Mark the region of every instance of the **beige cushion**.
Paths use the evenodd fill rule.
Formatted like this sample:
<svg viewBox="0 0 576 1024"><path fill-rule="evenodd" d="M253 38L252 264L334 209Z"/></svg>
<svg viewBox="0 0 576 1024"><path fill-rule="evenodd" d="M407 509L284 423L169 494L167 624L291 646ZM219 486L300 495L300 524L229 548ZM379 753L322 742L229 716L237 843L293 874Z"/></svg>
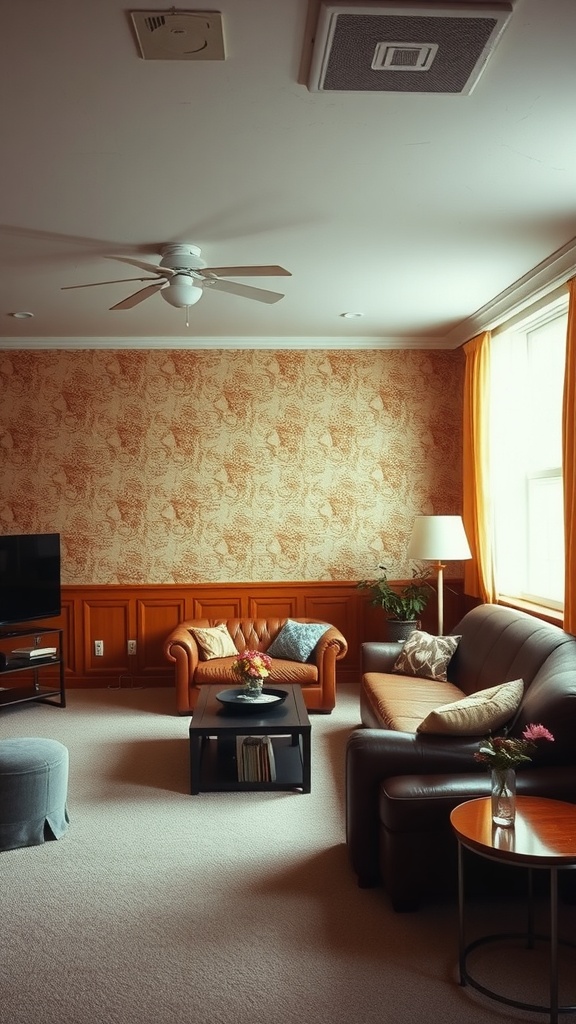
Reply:
<svg viewBox="0 0 576 1024"><path fill-rule="evenodd" d="M196 641L205 659L208 660L218 658L235 656L238 652L225 624L222 624L215 627L208 628L190 627L189 631Z"/></svg>
<svg viewBox="0 0 576 1024"><path fill-rule="evenodd" d="M447 680L447 666L455 651L461 638L460 636L435 636L423 631L415 630L404 643L401 651L393 667L393 671L402 674L443 681Z"/></svg>
<svg viewBox="0 0 576 1024"><path fill-rule="evenodd" d="M418 732L438 734L469 735L481 735L499 728L511 719L519 706L524 692L524 684L522 678L479 691L453 703L444 705L429 713L417 728Z"/></svg>

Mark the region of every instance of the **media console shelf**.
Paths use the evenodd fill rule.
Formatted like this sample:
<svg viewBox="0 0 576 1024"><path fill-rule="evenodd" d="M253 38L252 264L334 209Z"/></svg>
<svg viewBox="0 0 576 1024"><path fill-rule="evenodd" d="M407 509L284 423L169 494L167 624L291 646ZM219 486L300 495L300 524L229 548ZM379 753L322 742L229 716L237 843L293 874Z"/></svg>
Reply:
<svg viewBox="0 0 576 1024"><path fill-rule="evenodd" d="M63 629L38 625L34 628L10 630L6 632L0 631L0 649L3 656L0 660L0 708L18 703L33 702L47 703L61 707L66 707L63 647ZM46 656L38 656L34 658L18 657L12 653L12 648L26 646L32 647L49 646L44 640L44 636L52 640L50 646L57 646L57 654ZM5 685L8 676L26 672L32 675L32 685ZM41 685L41 677L44 670L58 665L58 682L56 686L51 680ZM31 642L26 645L18 642L29 637ZM57 643L53 638L57 635Z"/></svg>

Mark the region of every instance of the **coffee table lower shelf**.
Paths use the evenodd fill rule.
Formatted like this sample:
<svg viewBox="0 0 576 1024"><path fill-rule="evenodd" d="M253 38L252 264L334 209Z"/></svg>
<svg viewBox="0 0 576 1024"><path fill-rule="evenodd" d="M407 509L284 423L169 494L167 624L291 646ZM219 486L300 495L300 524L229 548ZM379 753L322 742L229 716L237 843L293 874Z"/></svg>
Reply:
<svg viewBox="0 0 576 1024"><path fill-rule="evenodd" d="M206 737L201 741L200 777L193 789L197 792L234 791L284 791L298 788L302 789L304 785L303 757L300 742L294 744L290 736L270 736L273 747L276 771L276 781L239 781L234 737Z"/></svg>

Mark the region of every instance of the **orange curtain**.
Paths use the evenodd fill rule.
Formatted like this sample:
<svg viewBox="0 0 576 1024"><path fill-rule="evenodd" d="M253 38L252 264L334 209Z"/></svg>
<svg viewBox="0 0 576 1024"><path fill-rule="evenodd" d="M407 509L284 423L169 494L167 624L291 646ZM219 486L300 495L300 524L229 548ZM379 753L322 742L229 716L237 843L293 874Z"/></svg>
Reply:
<svg viewBox="0 0 576 1024"><path fill-rule="evenodd" d="M472 559L465 562L465 593L488 603L497 601L493 562L490 491L489 484L489 414L490 332L486 331L463 345L466 359L464 386L463 421L463 520L472 554Z"/></svg>
<svg viewBox="0 0 576 1024"><path fill-rule="evenodd" d="M575 438L576 424L576 277L569 282L569 302L566 359L563 401L562 432L563 481L564 495L565 572L564 619L564 630L576 635L576 442Z"/></svg>

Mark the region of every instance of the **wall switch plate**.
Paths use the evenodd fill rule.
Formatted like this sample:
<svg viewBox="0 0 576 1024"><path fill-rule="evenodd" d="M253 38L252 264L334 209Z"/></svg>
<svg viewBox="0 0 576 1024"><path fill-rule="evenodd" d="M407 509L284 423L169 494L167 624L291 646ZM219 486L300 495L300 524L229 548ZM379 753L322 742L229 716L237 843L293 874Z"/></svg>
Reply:
<svg viewBox="0 0 576 1024"><path fill-rule="evenodd" d="M127 645L127 652L129 656L136 655L137 651L137 644L136 640L128 640Z"/></svg>
<svg viewBox="0 0 576 1024"><path fill-rule="evenodd" d="M104 642L101 640L95 640L94 643L94 652L95 656L104 656Z"/></svg>

